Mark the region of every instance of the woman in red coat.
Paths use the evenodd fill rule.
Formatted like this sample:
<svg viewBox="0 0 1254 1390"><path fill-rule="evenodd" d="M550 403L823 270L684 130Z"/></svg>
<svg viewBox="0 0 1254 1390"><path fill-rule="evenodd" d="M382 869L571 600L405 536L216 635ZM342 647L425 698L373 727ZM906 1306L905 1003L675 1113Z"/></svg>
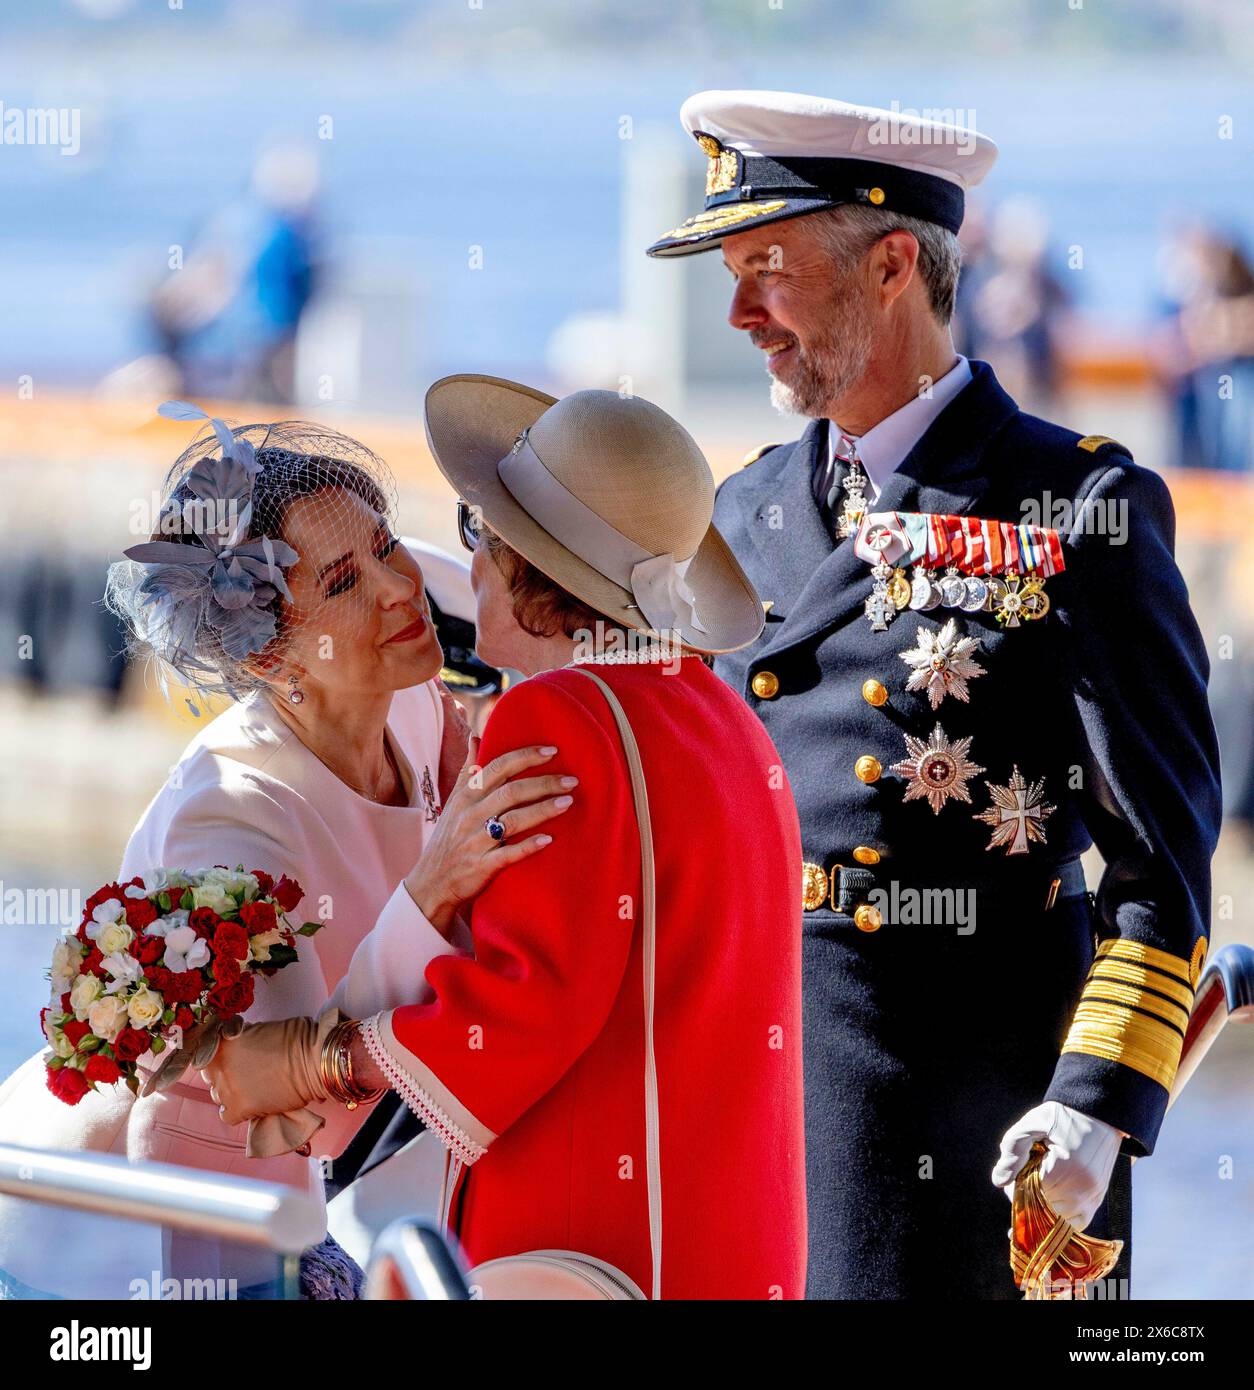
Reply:
<svg viewBox="0 0 1254 1390"><path fill-rule="evenodd" d="M714 482L692 438L655 406L608 392L583 392L560 401L493 378L461 377L438 383L428 395L428 433L441 468L463 496L463 535L473 547L480 656L531 676L500 699L408 887L430 923L448 938L468 911L474 953L437 956L414 983L415 1002L332 1032L310 1020L255 1027L221 1049L208 1074L229 1121L392 1086L450 1149L457 1186L453 1222L472 1263L538 1250L578 1251L615 1267L648 1292L660 1253L660 1294L667 1298L803 1298L805 1221L800 1010L799 833L791 792L770 737L739 697L713 674L700 654L745 646L762 629L762 605L710 522ZM641 844L627 756L609 703L585 670L597 673L619 699L639 747L651 821L657 903L651 1065L645 1023ZM477 775L507 749L557 747L543 772L577 779L569 808L538 836L525 835L539 812L508 809L524 782ZM660 1207L649 1217L647 1076L656 1075Z"/></svg>

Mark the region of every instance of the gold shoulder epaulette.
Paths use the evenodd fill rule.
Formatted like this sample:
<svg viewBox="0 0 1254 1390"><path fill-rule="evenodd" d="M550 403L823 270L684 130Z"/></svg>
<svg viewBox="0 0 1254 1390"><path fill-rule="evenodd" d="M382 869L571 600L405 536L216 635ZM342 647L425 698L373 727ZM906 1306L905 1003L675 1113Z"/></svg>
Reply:
<svg viewBox="0 0 1254 1390"><path fill-rule="evenodd" d="M778 446L774 443L766 443L755 448L746 453L742 461L742 466L748 466L754 463L766 452Z"/></svg>
<svg viewBox="0 0 1254 1390"><path fill-rule="evenodd" d="M1104 446L1111 445L1125 453L1130 453L1125 447L1116 440L1106 436L1090 435L1077 441L1077 447L1085 450L1091 453L1095 453Z"/></svg>

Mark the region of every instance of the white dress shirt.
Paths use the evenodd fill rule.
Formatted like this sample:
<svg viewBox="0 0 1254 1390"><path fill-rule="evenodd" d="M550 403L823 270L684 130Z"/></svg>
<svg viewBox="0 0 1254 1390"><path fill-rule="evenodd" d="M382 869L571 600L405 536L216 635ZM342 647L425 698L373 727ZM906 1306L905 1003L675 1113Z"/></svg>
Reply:
<svg viewBox="0 0 1254 1390"><path fill-rule="evenodd" d="M860 437L849 435L834 421L828 421L828 458L833 461L838 439L842 433L855 442L859 459L868 482L865 494L869 506L874 506L887 477L897 469L944 408L973 378L967 359L958 354L956 365L933 385L930 396L919 395L878 423Z"/></svg>

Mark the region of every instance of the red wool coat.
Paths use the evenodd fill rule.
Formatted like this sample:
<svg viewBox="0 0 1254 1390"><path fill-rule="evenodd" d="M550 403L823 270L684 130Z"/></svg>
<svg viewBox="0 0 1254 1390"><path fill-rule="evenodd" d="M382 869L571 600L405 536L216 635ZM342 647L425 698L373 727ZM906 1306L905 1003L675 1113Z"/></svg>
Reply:
<svg viewBox="0 0 1254 1390"><path fill-rule="evenodd" d="M389 1060L404 1067L402 1092L468 1167L454 1212L465 1251L473 1262L539 1248L563 1248L594 1255L621 1268L647 1292L651 1283L646 1174L639 844L627 765L610 709L592 680L561 669L531 678L503 696L485 729L480 761L525 744L555 744L560 751L546 770L579 776L573 807L546 827L554 841L536 855L499 873L472 906L475 957L440 956L425 971L436 1001L395 1010L382 1028ZM792 794L772 741L741 699L698 659L685 658L678 670L647 664L592 666L620 698L640 745L653 823L657 889L657 963L654 1030L660 1109L663 1297L670 1298L803 1298L806 1261L800 984L800 840Z"/></svg>

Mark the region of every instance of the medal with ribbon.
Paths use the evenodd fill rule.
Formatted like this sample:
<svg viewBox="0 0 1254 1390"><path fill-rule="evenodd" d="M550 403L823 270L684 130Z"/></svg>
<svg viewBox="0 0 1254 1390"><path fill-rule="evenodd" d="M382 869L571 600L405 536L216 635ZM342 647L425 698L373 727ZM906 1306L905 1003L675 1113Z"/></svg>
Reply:
<svg viewBox="0 0 1254 1390"><path fill-rule="evenodd" d="M1060 537L1055 529L970 516L896 512L865 514L854 541L855 553L872 564L873 588L865 610L874 630L884 631L897 612L906 607L925 612L939 606L971 612L990 610L1001 625L1011 629L1046 616L1050 603L1044 589L1045 579L1066 569ZM906 577L906 565L914 566L911 578Z"/></svg>

